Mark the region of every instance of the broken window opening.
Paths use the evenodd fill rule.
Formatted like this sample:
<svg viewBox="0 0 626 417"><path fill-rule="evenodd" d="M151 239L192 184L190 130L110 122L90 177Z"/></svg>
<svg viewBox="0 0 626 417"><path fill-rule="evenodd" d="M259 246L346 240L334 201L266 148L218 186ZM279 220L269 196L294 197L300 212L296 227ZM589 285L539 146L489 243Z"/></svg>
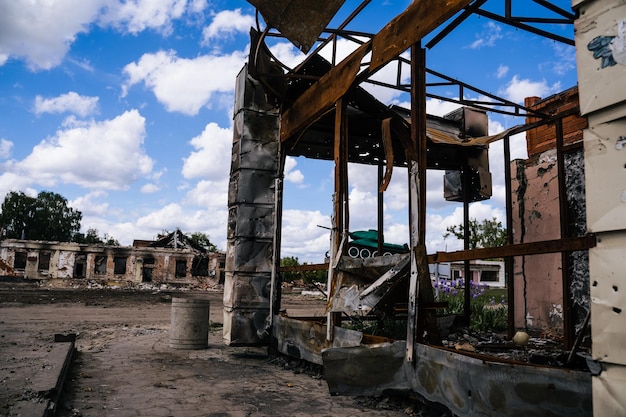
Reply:
<svg viewBox="0 0 626 417"><path fill-rule="evenodd" d="M143 262L144 266L142 269L142 282L152 282L153 278L153 267L155 263L155 258L151 256L147 257L144 257Z"/></svg>
<svg viewBox="0 0 626 417"><path fill-rule="evenodd" d="M49 252L44 251L39 253L38 266L38 270L43 271L48 271L50 266L51 253Z"/></svg>
<svg viewBox="0 0 626 417"><path fill-rule="evenodd" d="M480 277L480 281L483 282L498 282L499 280L499 276L498 271L482 271Z"/></svg>
<svg viewBox="0 0 626 417"><path fill-rule="evenodd" d="M192 264L192 276L209 276L209 258L205 256L198 256L194 258Z"/></svg>
<svg viewBox="0 0 626 417"><path fill-rule="evenodd" d="M118 275L126 273L126 269L127 257L123 257L118 256L114 257L114 274Z"/></svg>
<svg viewBox="0 0 626 417"><path fill-rule="evenodd" d="M21 270L25 269L27 261L27 253L25 252L15 252L14 264L13 265L14 269L19 269Z"/></svg>
<svg viewBox="0 0 626 417"><path fill-rule="evenodd" d="M82 279L80 278L85 278L85 276L87 256L86 254L77 254L75 258L74 265L73 278Z"/></svg>
<svg viewBox="0 0 626 417"><path fill-rule="evenodd" d="M95 255L94 268L94 273L97 275L101 275L106 274L106 271L107 257L103 255L97 255L96 257Z"/></svg>
<svg viewBox="0 0 626 417"><path fill-rule="evenodd" d="M187 273L186 268L187 263L186 260L176 260L176 264L175 275L176 278L185 278Z"/></svg>

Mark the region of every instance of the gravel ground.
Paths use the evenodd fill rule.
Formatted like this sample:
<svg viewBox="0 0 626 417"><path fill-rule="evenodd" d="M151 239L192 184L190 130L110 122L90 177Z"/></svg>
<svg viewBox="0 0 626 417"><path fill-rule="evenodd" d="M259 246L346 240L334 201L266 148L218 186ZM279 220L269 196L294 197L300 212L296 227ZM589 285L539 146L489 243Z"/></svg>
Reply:
<svg viewBox="0 0 626 417"><path fill-rule="evenodd" d="M446 415L427 408L406 396L390 395L380 398L331 397L320 368L285 357L268 357L266 348L236 348L225 346L222 341L222 293L217 290L201 293L211 301L209 348L198 350L177 350L169 347L170 301L179 293L175 290L50 289L13 282L1 282L0 287L0 417L17 415L12 407L18 400L39 401L31 392L32 376L44 365L55 334L75 333L77 351L58 411L58 416L212 416L217 417L258 416L438 416ZM319 298L294 294L285 294L283 305L292 316L322 315L324 304Z"/></svg>

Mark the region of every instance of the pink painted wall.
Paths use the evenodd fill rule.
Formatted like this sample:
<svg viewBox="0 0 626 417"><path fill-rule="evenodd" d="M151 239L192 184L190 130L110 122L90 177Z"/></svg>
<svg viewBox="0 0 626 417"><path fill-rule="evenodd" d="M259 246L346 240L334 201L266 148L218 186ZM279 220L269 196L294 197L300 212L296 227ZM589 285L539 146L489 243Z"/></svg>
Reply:
<svg viewBox="0 0 626 417"><path fill-rule="evenodd" d="M552 150L537 155L525 161L513 161L511 165L513 176L513 223L514 243L525 243L560 238L559 208L556 152ZM563 332L562 310L563 306L563 297L560 253L519 257L515 257L513 282L515 294L515 328L523 328L527 325L530 330L538 332L542 331L559 334Z"/></svg>

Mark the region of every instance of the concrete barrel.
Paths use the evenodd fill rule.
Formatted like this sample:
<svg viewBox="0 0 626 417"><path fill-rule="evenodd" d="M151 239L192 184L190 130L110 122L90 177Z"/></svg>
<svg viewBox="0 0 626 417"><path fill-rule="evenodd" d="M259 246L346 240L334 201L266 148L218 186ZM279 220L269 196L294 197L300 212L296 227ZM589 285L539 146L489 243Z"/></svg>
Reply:
<svg viewBox="0 0 626 417"><path fill-rule="evenodd" d="M209 300L198 298L172 298L171 309L170 339L169 346L175 349L202 349L208 347L208 339L209 317L210 305Z"/></svg>

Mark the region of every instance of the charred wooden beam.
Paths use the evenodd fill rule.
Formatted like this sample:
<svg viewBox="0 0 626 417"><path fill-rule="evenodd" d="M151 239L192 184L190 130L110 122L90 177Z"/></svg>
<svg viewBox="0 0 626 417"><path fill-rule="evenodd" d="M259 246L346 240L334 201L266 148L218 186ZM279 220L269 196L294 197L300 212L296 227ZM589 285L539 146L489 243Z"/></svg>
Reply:
<svg viewBox="0 0 626 417"><path fill-rule="evenodd" d="M334 67L301 95L283 114L281 122L281 141L285 141L314 121L332 107L349 89L354 83L361 68L361 63L366 54L372 49L372 60L369 67L363 70L359 76L365 78L374 73L391 60L417 42L444 21L469 4L472 0L422 0L411 4L406 10L387 25L368 42L362 45L343 61Z"/></svg>
<svg viewBox="0 0 626 417"><path fill-rule="evenodd" d="M451 252L438 252L428 257L430 263L452 262L459 261L509 257L573 251L586 250L596 246L596 237L593 233L583 237L572 237L545 241L522 243L504 246L488 248L483 248Z"/></svg>
<svg viewBox="0 0 626 417"><path fill-rule="evenodd" d="M329 267L329 263L323 263L321 264L306 264L295 266L282 266L278 268L278 272L303 272L308 271L327 270Z"/></svg>
<svg viewBox="0 0 626 417"><path fill-rule="evenodd" d="M401 53L420 41L426 35L470 3L472 0L422 0L412 2L408 8L389 23L372 39L372 58L369 70L373 72L379 69Z"/></svg>

